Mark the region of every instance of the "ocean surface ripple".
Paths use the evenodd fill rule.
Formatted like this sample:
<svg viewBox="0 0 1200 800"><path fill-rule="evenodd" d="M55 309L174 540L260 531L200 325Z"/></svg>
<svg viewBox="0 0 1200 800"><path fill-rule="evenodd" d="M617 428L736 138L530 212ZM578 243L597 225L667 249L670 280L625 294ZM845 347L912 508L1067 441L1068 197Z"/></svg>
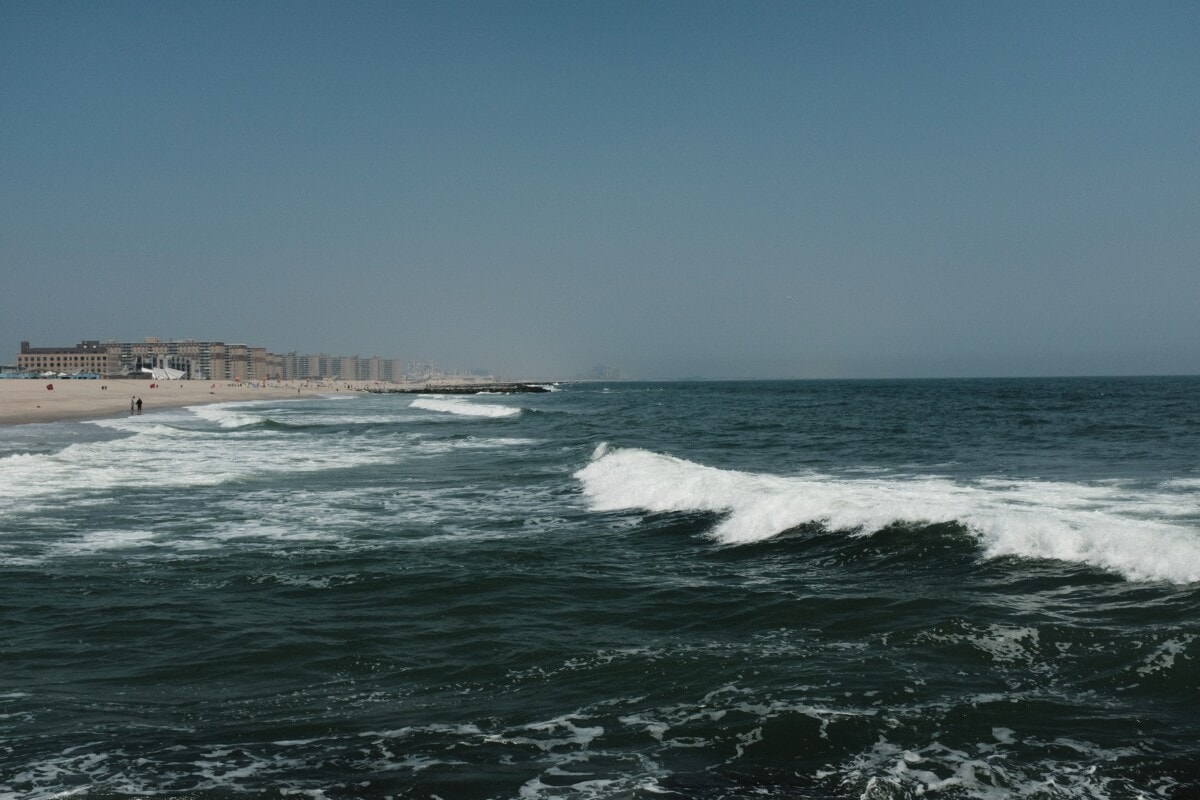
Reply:
<svg viewBox="0 0 1200 800"><path fill-rule="evenodd" d="M1018 380L563 384L550 394L459 397L380 395L200 407L93 422L8 427L0 443L0 798L749 798L1196 798L1200 787L1200 378Z"/></svg>

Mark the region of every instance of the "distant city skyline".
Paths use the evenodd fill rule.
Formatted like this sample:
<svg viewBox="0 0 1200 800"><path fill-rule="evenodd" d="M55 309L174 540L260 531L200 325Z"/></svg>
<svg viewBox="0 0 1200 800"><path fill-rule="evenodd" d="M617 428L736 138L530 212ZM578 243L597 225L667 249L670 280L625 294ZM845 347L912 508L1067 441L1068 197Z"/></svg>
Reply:
<svg viewBox="0 0 1200 800"><path fill-rule="evenodd" d="M370 355L338 353L325 349L302 353L294 349L281 349L217 339L201 340L191 337L144 336L133 340L123 341L112 339L84 339L74 343L21 341L13 356L0 358L0 369L20 369L36 362L43 368L52 366L44 359L32 359L25 356L40 355L69 356L59 362L80 365L95 361L95 354L115 347L123 354L122 363L128 367L137 352L178 355L185 348L200 346L206 350L213 345L245 353L259 352L260 367L225 376L254 379L269 375L289 379L297 377L335 377L345 373L340 364L345 361L348 370L355 373L354 380L390 380L453 377L496 377L496 371L478 366L467 368L456 365L439 364L418 358L384 357L375 352ZM618 366L598 365L569 375L548 376L575 379L623 380L627 377ZM540 378L545 376L533 375L520 377ZM114 363L107 369L117 371ZM358 364L373 365L359 369ZM310 360L314 364L311 370L307 365ZM159 366L173 366L164 362Z"/></svg>
<svg viewBox="0 0 1200 800"><path fill-rule="evenodd" d="M106 376L152 373L161 379L248 380L342 379L360 381L380 380L397 382L410 378L426 378L436 373L428 364L424 370L407 370L400 359L321 353L274 352L262 346L216 340L168 339L152 336L136 341L125 341L85 339L73 345L36 345L22 340L15 367L23 373L70 375L93 373Z"/></svg>
<svg viewBox="0 0 1200 800"><path fill-rule="evenodd" d="M188 331L199 339L285 343L298 352L390 352L433 363L515 376L570 377L609 364L638 379L1010 376L1200 373L1200 3L923 3L515 2L96 2L0 0L0 172L0 341L136 340L145 330Z"/></svg>

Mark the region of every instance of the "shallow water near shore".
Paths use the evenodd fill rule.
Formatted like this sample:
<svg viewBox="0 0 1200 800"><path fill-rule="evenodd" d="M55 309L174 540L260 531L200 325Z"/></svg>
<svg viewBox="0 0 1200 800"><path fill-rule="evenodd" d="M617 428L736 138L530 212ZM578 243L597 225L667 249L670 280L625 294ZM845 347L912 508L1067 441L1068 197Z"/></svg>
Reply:
<svg viewBox="0 0 1200 800"><path fill-rule="evenodd" d="M1200 793L1200 378L628 384L564 384L549 394L428 397L359 394L304 401L225 404L90 422L6 427L0 439L0 798L588 798L905 797L1184 798Z"/></svg>

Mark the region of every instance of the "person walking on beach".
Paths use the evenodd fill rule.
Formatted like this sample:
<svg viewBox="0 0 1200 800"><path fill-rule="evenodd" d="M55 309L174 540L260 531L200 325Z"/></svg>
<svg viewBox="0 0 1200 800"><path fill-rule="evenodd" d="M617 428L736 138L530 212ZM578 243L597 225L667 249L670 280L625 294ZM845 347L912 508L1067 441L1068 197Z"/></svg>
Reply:
<svg viewBox="0 0 1200 800"><path fill-rule="evenodd" d="M135 408L135 398L131 396L130 403L130 412L131 416L134 412Z"/></svg>
<svg viewBox="0 0 1200 800"><path fill-rule="evenodd" d="M141 414L143 402L142 402L141 398L137 398L136 402L137 414Z"/></svg>

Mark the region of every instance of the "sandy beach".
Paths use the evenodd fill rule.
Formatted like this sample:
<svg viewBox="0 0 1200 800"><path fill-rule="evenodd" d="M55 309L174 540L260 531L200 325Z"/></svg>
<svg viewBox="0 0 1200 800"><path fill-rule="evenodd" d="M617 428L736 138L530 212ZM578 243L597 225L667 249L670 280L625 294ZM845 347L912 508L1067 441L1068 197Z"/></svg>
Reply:
<svg viewBox="0 0 1200 800"><path fill-rule="evenodd" d="M129 415L131 398L141 398L143 402L142 414L162 409L211 403L311 397L339 392L350 392L395 385L375 382L333 381L271 381L266 383L186 380L153 382L144 380L11 380L0 380L0 425L100 418Z"/></svg>

